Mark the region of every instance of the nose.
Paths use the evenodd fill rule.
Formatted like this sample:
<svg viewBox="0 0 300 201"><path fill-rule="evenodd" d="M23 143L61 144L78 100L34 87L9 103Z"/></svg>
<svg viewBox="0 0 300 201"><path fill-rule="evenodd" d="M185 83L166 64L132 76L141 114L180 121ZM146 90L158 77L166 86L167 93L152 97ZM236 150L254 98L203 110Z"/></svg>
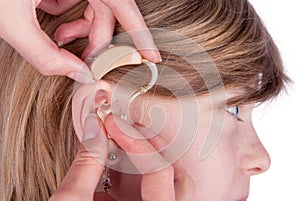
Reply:
<svg viewBox="0 0 300 201"><path fill-rule="evenodd" d="M244 147L245 152L243 153L242 158L243 170L250 176L260 174L266 171L270 168L271 161L270 156L258 137L256 132L252 125L251 125L248 131L246 143Z"/></svg>

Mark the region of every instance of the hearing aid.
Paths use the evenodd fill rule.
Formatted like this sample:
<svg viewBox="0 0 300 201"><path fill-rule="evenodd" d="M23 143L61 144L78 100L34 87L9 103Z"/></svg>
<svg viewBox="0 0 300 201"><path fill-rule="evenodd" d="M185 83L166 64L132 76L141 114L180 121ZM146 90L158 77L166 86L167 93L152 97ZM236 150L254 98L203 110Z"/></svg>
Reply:
<svg viewBox="0 0 300 201"><path fill-rule="evenodd" d="M134 99L140 95L145 93L151 89L155 84L158 78L158 72L156 64L148 61L142 58L141 54L134 47L126 46L116 46L110 45L109 47L94 57L92 58L92 62L90 66L93 77L96 80L101 80L103 76L114 69L127 65L135 65L144 64L150 68L151 74L151 79L147 85L141 87L131 95L128 101L129 105ZM105 116L111 113L112 109L110 104L103 103L97 110L97 114L102 121L104 121ZM121 114L121 119L126 120L127 118L127 114Z"/></svg>

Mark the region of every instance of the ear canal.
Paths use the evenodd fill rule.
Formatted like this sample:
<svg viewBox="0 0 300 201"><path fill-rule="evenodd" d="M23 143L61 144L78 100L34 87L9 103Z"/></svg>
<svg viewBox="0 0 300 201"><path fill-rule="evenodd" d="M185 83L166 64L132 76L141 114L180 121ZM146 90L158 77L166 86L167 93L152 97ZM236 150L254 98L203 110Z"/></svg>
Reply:
<svg viewBox="0 0 300 201"><path fill-rule="evenodd" d="M104 118L110 113L112 112L112 109L111 104L107 103L102 103L98 108L97 110L97 114L102 121L104 122Z"/></svg>
<svg viewBox="0 0 300 201"><path fill-rule="evenodd" d="M108 93L104 90L101 89L101 90L96 91L95 98L95 103L97 110L96 112L99 117L103 122L105 117L107 115L111 112L111 104L109 102L108 97Z"/></svg>

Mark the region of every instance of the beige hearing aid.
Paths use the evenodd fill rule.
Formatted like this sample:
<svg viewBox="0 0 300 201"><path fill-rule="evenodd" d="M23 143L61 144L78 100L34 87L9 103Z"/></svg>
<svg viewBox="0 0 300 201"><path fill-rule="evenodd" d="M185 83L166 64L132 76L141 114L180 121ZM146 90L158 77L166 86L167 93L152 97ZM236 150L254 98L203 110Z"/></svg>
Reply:
<svg viewBox="0 0 300 201"><path fill-rule="evenodd" d="M143 86L138 90L132 94L128 101L129 105L135 98L141 94L145 93L152 88L155 84L158 78L158 72L156 64L143 59L139 52L135 48L128 46L113 46L111 45L105 50L98 54L93 60L91 65L90 65L93 76L95 80L99 80L106 74L112 70L122 66L129 65L136 65L144 63L148 66L151 71L151 80L147 85ZM104 105L98 108L97 113L101 120L104 120L105 116L111 112L111 108L110 105ZM126 114L122 116L124 121L126 118Z"/></svg>

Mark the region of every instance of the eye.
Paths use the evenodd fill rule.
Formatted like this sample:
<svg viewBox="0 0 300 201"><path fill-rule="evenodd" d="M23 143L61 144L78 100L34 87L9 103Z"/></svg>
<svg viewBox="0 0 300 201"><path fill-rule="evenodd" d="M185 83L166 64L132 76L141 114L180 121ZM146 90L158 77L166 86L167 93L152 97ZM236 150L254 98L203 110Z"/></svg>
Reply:
<svg viewBox="0 0 300 201"><path fill-rule="evenodd" d="M242 121L239 117L239 114L240 110L239 106L231 106L233 107L226 108L227 113L228 112L237 119L237 120Z"/></svg>

